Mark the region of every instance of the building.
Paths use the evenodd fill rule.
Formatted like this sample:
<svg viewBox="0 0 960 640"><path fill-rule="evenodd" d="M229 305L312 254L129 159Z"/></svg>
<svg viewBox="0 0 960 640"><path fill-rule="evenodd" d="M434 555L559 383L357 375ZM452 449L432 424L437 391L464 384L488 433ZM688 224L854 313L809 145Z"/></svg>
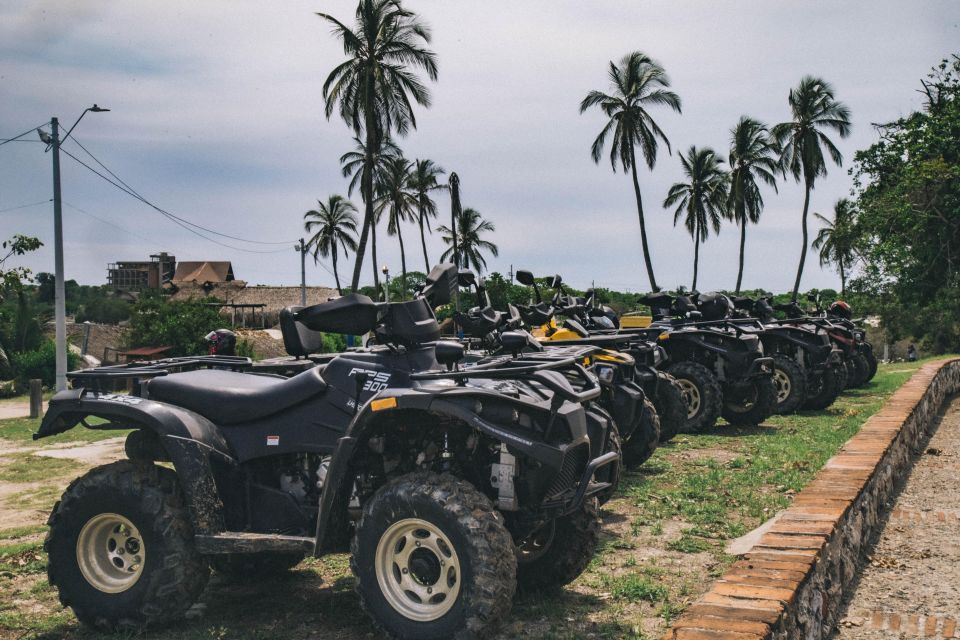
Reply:
<svg viewBox="0 0 960 640"><path fill-rule="evenodd" d="M215 286L235 280L231 261L184 261L176 265L176 269L171 281L177 288L186 283L194 283L203 285L208 283Z"/></svg>
<svg viewBox="0 0 960 640"><path fill-rule="evenodd" d="M158 289L162 287L172 279L176 271L177 265L175 256L170 255L165 252L161 252L150 256L150 261L125 261L108 264L107 282L117 291L140 291L146 289Z"/></svg>

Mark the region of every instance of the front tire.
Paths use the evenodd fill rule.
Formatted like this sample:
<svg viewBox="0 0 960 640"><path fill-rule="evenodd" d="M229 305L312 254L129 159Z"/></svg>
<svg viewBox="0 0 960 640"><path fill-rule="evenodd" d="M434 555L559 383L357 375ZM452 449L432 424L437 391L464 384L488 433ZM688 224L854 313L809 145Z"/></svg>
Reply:
<svg viewBox="0 0 960 640"><path fill-rule="evenodd" d="M796 412L806 399L806 377L803 370L797 362L788 356L779 353L773 355L773 379L776 391L776 413L782 415Z"/></svg>
<svg viewBox="0 0 960 640"><path fill-rule="evenodd" d="M82 623L105 630L135 630L168 622L180 617L194 602L205 586L209 573L206 560L195 551L192 529L174 472L149 464L120 461L93 469L72 483L52 511L44 547L48 555L48 582L59 590L60 603L71 608Z"/></svg>
<svg viewBox="0 0 960 640"><path fill-rule="evenodd" d="M811 379L807 387L807 397L803 405L804 410L821 410L831 405L842 391L845 385L845 367L841 365L829 365L815 378Z"/></svg>
<svg viewBox="0 0 960 640"><path fill-rule="evenodd" d="M658 385L652 399L660 420L660 443L667 442L676 436L682 429L686 421L687 405L680 386L674 377L666 373L658 372Z"/></svg>
<svg viewBox="0 0 960 640"><path fill-rule="evenodd" d="M623 458L624 466L630 470L636 469L651 457L659 444L660 432L660 420L655 407L649 399L644 399L641 411L641 418L638 426L623 445Z"/></svg>
<svg viewBox="0 0 960 640"><path fill-rule="evenodd" d="M599 544L600 521L598 503L593 499L587 499L579 510L551 521L517 544L517 569L520 588L527 592L558 590L581 575L593 557Z"/></svg>
<svg viewBox="0 0 960 640"><path fill-rule="evenodd" d="M704 366L693 362L679 362L668 368L668 373L674 377L679 385L687 408L686 420L680 431L684 433L696 433L705 431L713 426L721 414L722 392L719 382L714 374Z"/></svg>
<svg viewBox="0 0 960 640"><path fill-rule="evenodd" d="M865 380L868 382L873 379L877 372L878 368L878 361L871 345L868 343L864 345L863 355L868 365L868 374Z"/></svg>
<svg viewBox="0 0 960 640"><path fill-rule="evenodd" d="M848 374L847 388L857 388L864 385L869 374L869 366L866 359L860 353L855 353L847 360Z"/></svg>
<svg viewBox="0 0 960 640"><path fill-rule="evenodd" d="M468 483L451 475L417 472L396 478L381 488L365 505L351 545L351 565L362 607L383 630L394 637L425 639L484 637L490 635L509 612L516 587L516 559L513 542L501 516L488 498Z"/></svg>
<svg viewBox="0 0 960 640"><path fill-rule="evenodd" d="M622 448L622 442L616 422L607 414L609 421L609 427L607 437L607 445L603 452L615 451L620 456L618 460L601 468L594 476L597 481L611 483L608 488L596 494L598 501L601 506L611 499L619 486L624 460Z"/></svg>
<svg viewBox="0 0 960 640"><path fill-rule="evenodd" d="M732 426L753 426L758 425L775 413L777 401L777 392L772 376L760 376L728 385L724 392L724 405L723 416Z"/></svg>

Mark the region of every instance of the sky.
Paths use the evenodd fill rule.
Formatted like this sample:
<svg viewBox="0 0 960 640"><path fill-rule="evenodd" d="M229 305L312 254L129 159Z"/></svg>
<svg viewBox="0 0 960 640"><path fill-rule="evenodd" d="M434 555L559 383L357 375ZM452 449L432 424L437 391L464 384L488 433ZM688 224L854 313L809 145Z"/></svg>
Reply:
<svg viewBox="0 0 960 640"><path fill-rule="evenodd" d="M639 176L655 273L661 287L691 286L693 240L661 204L671 184L682 179L679 154L691 145L710 146L726 157L730 129L742 114L773 124L789 119L787 92L807 73L825 78L852 112L853 133L837 143L845 162L816 183L810 210L830 216L836 199L850 195L853 153L877 141L874 123L889 122L920 107L919 80L960 42L960 3L955 0L826 2L576 1L404 1L431 26L440 70L429 109L417 109L418 129L398 141L408 158L429 158L460 176L463 202L494 223L500 255L487 260L490 272L526 268L541 276L559 272L573 287L602 286L631 291L647 291L634 195L629 176L592 161L588 149L605 122L599 110L579 115L579 102L590 89L608 90L607 64L637 49L663 64L683 105L681 116L662 108L652 114L670 139L673 155L662 149L653 172L643 168ZM7 0L0 4L0 140L58 118L66 128L93 102L112 111L87 114L73 133L80 143L140 194L173 214L228 235L277 244L259 245L219 238L232 249L197 237L100 179L68 156L62 158L66 276L85 284L105 283L107 263L167 251L182 260L231 260L238 278L253 283L297 285L300 259L292 243L303 234L302 214L332 193L347 194L337 159L354 145L344 122L324 117L322 82L345 55L316 10L352 21L356 0L306 1L65 0L57 4ZM33 134L0 147L0 237L20 233L38 236L46 246L18 262L37 271L53 271L52 157ZM802 188L791 179L763 192L766 204L761 223L748 228L744 287L781 291L791 288L801 247ZM729 224L700 248L699 290L732 289L737 276L738 229ZM801 288L839 287L839 276L810 253ZM400 270L399 248L381 229L378 259L396 275ZM403 228L409 270L424 267L415 225ZM333 285L329 260L315 267L311 259L306 272L309 285ZM433 263L444 247L437 232L426 239ZM68 141L63 148L95 167L79 147ZM441 224L449 220L449 199L440 195ZM341 265L341 277L349 282L353 262ZM362 281L373 279L368 263Z"/></svg>

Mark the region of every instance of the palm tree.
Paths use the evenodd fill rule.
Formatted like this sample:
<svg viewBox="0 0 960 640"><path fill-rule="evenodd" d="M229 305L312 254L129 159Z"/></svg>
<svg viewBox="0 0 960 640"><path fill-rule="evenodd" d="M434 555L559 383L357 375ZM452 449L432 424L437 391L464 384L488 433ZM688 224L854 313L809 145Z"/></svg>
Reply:
<svg viewBox="0 0 960 640"><path fill-rule="evenodd" d="M840 198L834 206L834 217L832 221L818 213L813 213L825 226L820 229L812 244L813 249L819 249L819 261L821 266L833 263L838 266L841 282L841 296L845 296L846 268L850 266L858 255L856 250L855 211L853 203L845 198Z"/></svg>
<svg viewBox="0 0 960 640"><path fill-rule="evenodd" d="M721 221L726 209L728 174L722 169L723 160L710 148L698 149L691 145L686 156L680 156L683 171L689 182L676 183L671 187L663 204L664 208L677 205L674 216L674 225L683 215L685 225L695 243L693 278L691 290L695 291L697 286L699 244L708 238L709 227L713 227L715 233L719 233Z"/></svg>
<svg viewBox="0 0 960 640"><path fill-rule="evenodd" d="M342 175L350 178L348 189L348 195L352 195L357 185L363 183L367 157L365 143L358 137L354 137L355 149L340 156ZM387 163L391 158L402 155L400 148L389 138L382 140L379 150L373 153L373 157L371 181L375 190L377 185L381 180ZM379 291L380 287L379 274L379 264L377 258L377 236L376 232L380 217L375 211L369 227L371 246L371 264L373 273L375 290Z"/></svg>
<svg viewBox="0 0 960 640"><path fill-rule="evenodd" d="M792 293L793 301L797 299L808 246L808 236L807 223L810 195L817 177L827 175L824 147L835 164L842 166L842 154L823 131L830 130L837 132L841 138L847 137L851 131L850 111L843 103L835 100L833 86L819 78L804 76L797 87L790 91L788 99L792 114L792 120L773 126L772 133L781 148L781 163L784 176L789 171L798 182L803 178L805 194L802 216L802 234L803 244L796 278Z"/></svg>
<svg viewBox="0 0 960 640"><path fill-rule="evenodd" d="M429 159L417 159L411 172L409 188L414 192L417 205L417 220L419 225L425 266L425 273L429 273L430 266L425 239L425 230L432 232L429 222L430 218L436 218L438 212L436 203L431 197L431 192L436 191L447 190L447 185L438 183L438 178L446 173L444 169Z"/></svg>
<svg viewBox="0 0 960 640"><path fill-rule="evenodd" d="M448 179L448 184L451 195L451 227L452 231L448 230L450 237L452 240L451 255L454 264L458 267L460 266L460 255L457 238L457 221L463 212L461 204L460 191L460 180L457 172L451 172ZM449 255L445 252L444 256ZM442 256L441 260L445 259Z"/></svg>
<svg viewBox="0 0 960 640"><path fill-rule="evenodd" d="M739 258L739 266L735 292L739 294L741 288L744 266L746 227L748 223L758 223L764 204L757 180L764 182L777 190L774 172L778 169L775 157L777 149L765 125L754 119L743 116L731 131L731 143L729 155L730 183L727 216L741 227Z"/></svg>
<svg viewBox="0 0 960 640"><path fill-rule="evenodd" d="M632 175L640 226L643 255L652 291L660 291L655 279L647 240L640 188L637 174L636 147L638 145L649 169L654 169L658 148L658 137L670 149L669 141L647 110L651 106L665 105L680 113L681 109L680 97L667 89L670 83L663 67L641 52L633 52L623 58L618 66L611 60L608 74L612 84L612 94L590 91L580 104L580 114L597 105L609 120L593 143L591 153L595 162L599 163L607 135L613 130L610 152L611 167L616 171L618 163L625 172L629 169Z"/></svg>
<svg viewBox="0 0 960 640"><path fill-rule="evenodd" d="M361 177L361 194L365 204L365 211L351 285L353 290L357 290L369 231L374 224L374 196L373 167L382 142L394 132L402 136L417 126L412 101L427 108L430 104L429 91L412 69L423 69L431 80L437 79L436 54L421 45L431 42L430 30L413 13L403 8L400 0L359 0L355 14L355 27L351 29L335 18L325 13L317 14L333 26L333 34L341 40L347 59L332 70L324 83L325 114L328 120L335 110L358 136L364 135L365 167Z"/></svg>
<svg viewBox="0 0 960 640"><path fill-rule="evenodd" d="M482 273L488 266L482 252L486 251L495 256L499 255L498 247L494 243L480 238L483 233L496 231L493 223L483 219L479 212L471 208L465 208L456 218L457 233L455 238L460 260L459 266L467 270L472 266L478 273ZM442 239L445 244L450 245L441 257L442 262L449 260L453 257L454 235L449 227L441 226L437 229L442 235Z"/></svg>
<svg viewBox="0 0 960 640"><path fill-rule="evenodd" d="M386 211L388 215L388 234L398 236L401 253L402 274L401 287L401 298L405 299L406 291L406 273L405 250L402 235L402 224L412 217L416 202L415 194L409 190L410 174L413 163L400 156L396 156L388 159L385 163L383 172L377 185L376 214L378 218Z"/></svg>
<svg viewBox="0 0 960 640"><path fill-rule="evenodd" d="M342 246L344 258L348 257L348 250L356 251L357 245L356 237L357 227L356 207L342 196L334 194L329 196L326 204L318 200L318 209L306 211L304 215L306 233L310 233L316 230L306 245L307 252L311 250L316 264L319 260L319 255L325 258L332 256L333 270L338 294L343 295L338 273L338 245Z"/></svg>

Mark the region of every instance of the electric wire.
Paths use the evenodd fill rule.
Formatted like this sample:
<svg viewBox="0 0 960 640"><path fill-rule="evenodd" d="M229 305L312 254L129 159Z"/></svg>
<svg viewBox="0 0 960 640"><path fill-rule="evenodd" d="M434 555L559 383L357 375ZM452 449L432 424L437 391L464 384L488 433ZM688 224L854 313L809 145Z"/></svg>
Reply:
<svg viewBox="0 0 960 640"><path fill-rule="evenodd" d="M0 213L31 207L52 202L53 200L52 198L44 200L20 205L6 208L0 209Z"/></svg>
<svg viewBox="0 0 960 640"><path fill-rule="evenodd" d="M117 224L91 213L64 200L61 200L63 204L76 211L86 215L110 227L138 238L147 242L152 242L154 241Z"/></svg>
<svg viewBox="0 0 960 640"><path fill-rule="evenodd" d="M45 122L37 126L33 127L22 133L18 135L13 137L0 140L0 146L17 140L35 131L47 123Z"/></svg>

